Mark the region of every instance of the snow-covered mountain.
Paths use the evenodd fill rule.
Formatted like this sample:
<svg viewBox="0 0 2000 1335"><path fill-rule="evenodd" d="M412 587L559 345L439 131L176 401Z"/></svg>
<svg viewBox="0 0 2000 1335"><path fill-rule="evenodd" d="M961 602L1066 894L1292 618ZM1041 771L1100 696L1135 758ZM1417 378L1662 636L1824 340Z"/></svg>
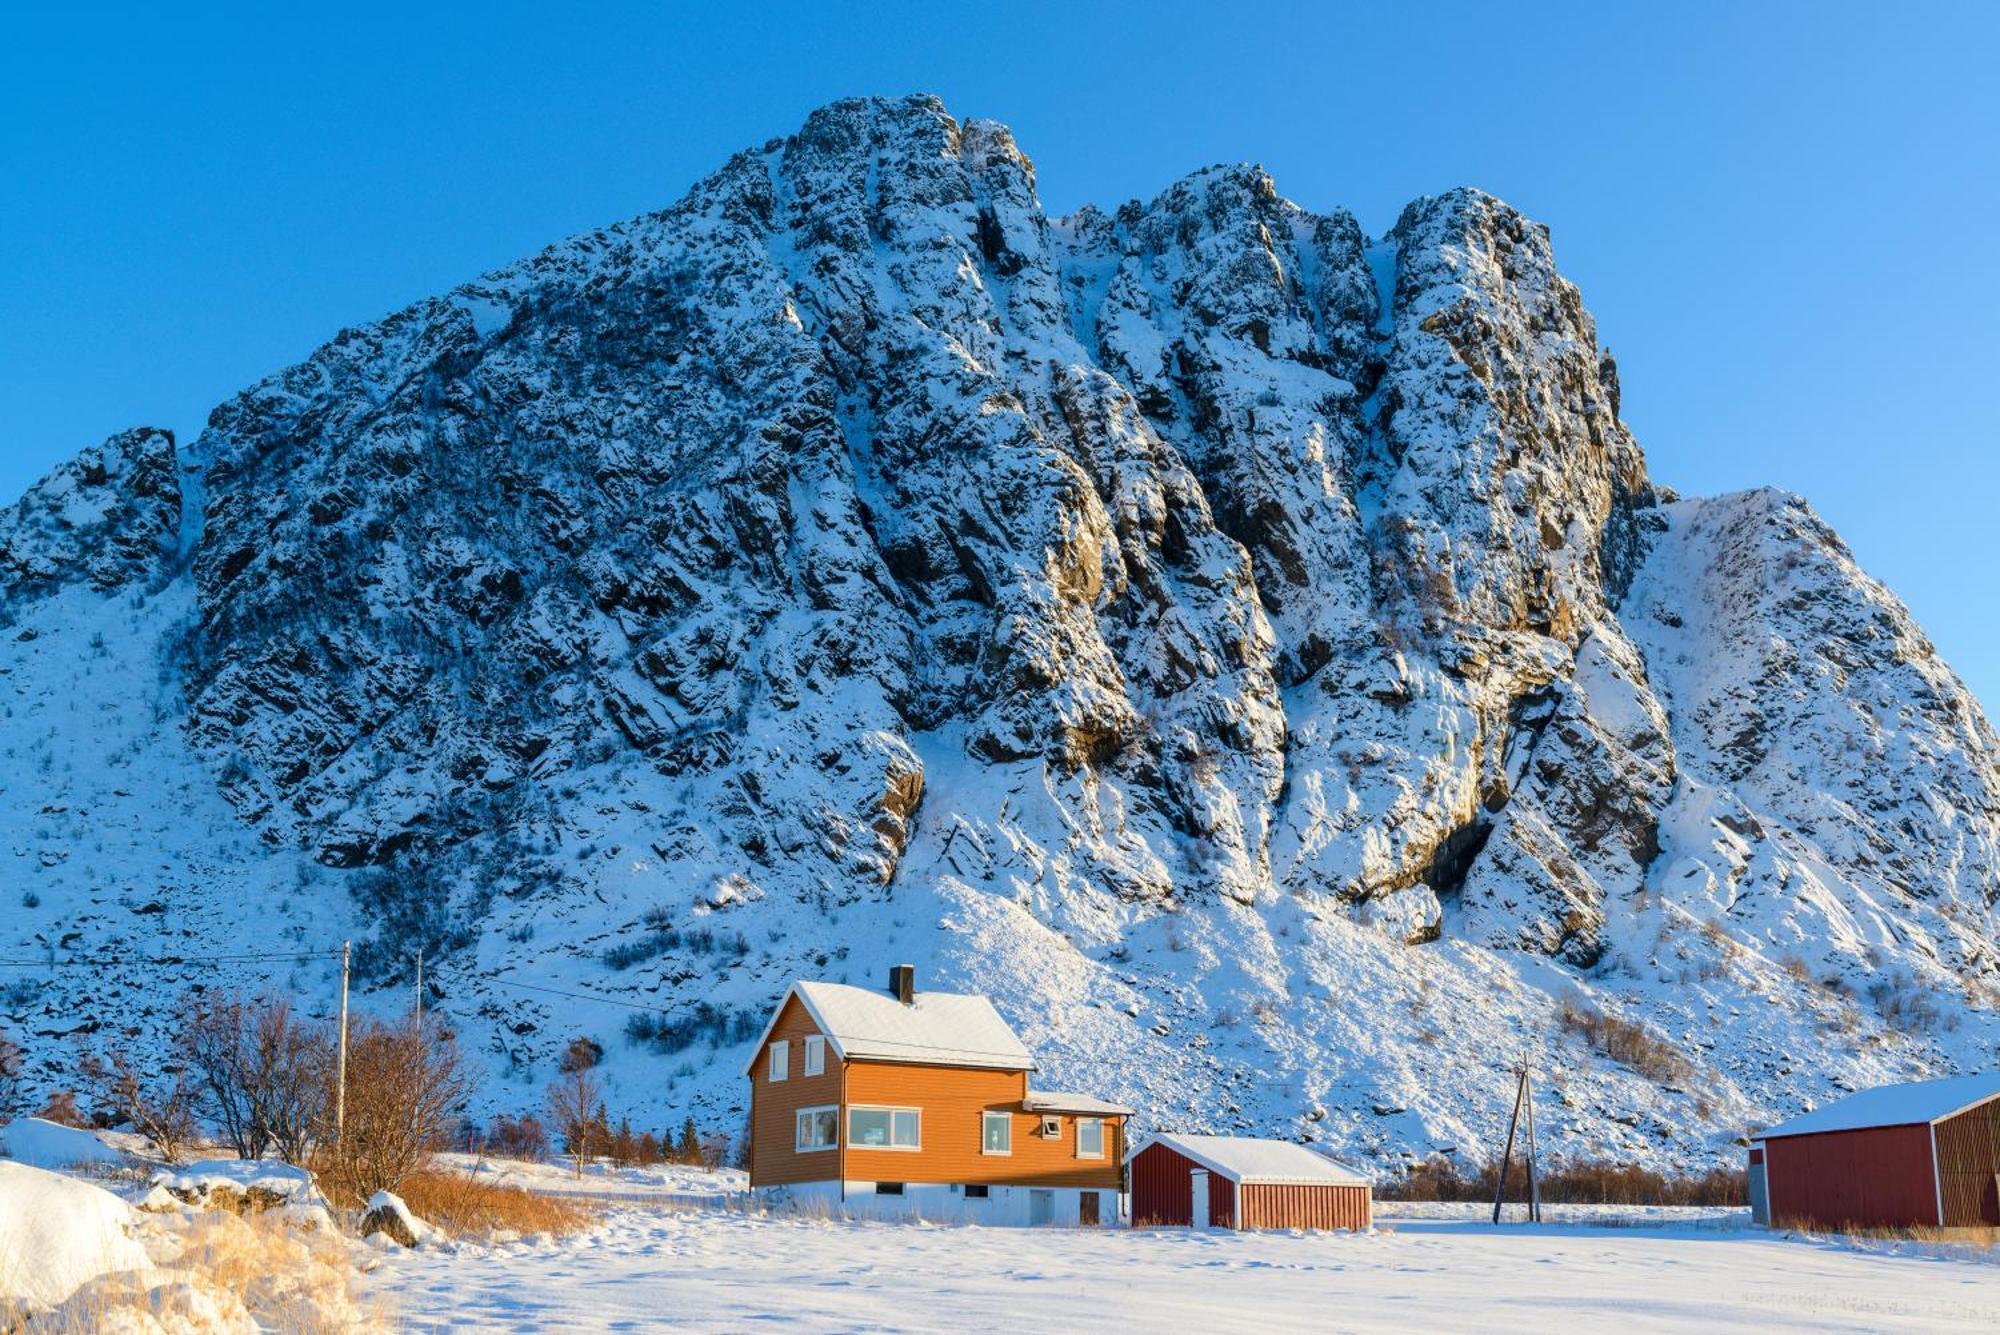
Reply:
<svg viewBox="0 0 2000 1335"><path fill-rule="evenodd" d="M1364 1158L1490 1148L1524 1053L1544 1072L1544 1135L1560 1150L1693 1166L1721 1156L1745 1129L1864 1083L1989 1065L2000 1033L2000 741L1916 625L1801 500L1776 491L1683 501L1653 482L1620 414L1617 370L1541 226L1473 189L1415 201L1385 237L1288 202L1256 167L1201 170L1145 204L1051 220L1009 132L920 98L842 102L724 167L669 209L582 237L356 330L219 407L192 446L140 429L83 452L0 516L0 848L12 850L0 958L59 963L0 975L0 1015L30 1038L37 1082L62 1082L66 1034L100 1025L159 1035L188 982L329 989L326 959L84 967L60 960L308 952L353 934L377 1007L401 1006L419 945L430 995L490 1064L489 1109L535 1104L556 1049L580 1031L605 1041L615 1098L638 1117L734 1123L748 1038L793 975L876 982L891 962L916 960L920 985L989 991L1043 1060L1046 1081L1133 1100L1145 1124L1303 1135Z"/></svg>

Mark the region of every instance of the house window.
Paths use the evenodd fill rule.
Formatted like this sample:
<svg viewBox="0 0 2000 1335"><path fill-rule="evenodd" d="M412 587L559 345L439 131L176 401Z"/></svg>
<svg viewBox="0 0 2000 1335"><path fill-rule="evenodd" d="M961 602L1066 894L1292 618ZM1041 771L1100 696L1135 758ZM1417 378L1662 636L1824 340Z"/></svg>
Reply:
<svg viewBox="0 0 2000 1335"><path fill-rule="evenodd" d="M1059 1139L1061 1135L1061 1120L1059 1116L1049 1115L1044 1115L1040 1120L1039 1134L1046 1139Z"/></svg>
<svg viewBox="0 0 2000 1335"><path fill-rule="evenodd" d="M787 1079L789 1045L787 1040L770 1043L768 1051L768 1078L771 1083L781 1082Z"/></svg>
<svg viewBox="0 0 2000 1335"><path fill-rule="evenodd" d="M799 1109L796 1115L795 1151L800 1152L830 1150L836 1147L838 1124L838 1112L835 1106Z"/></svg>
<svg viewBox="0 0 2000 1335"><path fill-rule="evenodd" d="M877 1182L875 1192L879 1195L902 1196L905 1192L905 1183L899 1182Z"/></svg>
<svg viewBox="0 0 2000 1335"><path fill-rule="evenodd" d="M803 1074L808 1077L823 1074L824 1067L825 1037L816 1035L804 1038L804 1055Z"/></svg>
<svg viewBox="0 0 2000 1335"><path fill-rule="evenodd" d="M1011 1115L1004 1111L986 1111L982 1117L982 1153L990 1155L1011 1155Z"/></svg>
<svg viewBox="0 0 2000 1335"><path fill-rule="evenodd" d="M1077 1141L1076 1158L1104 1158L1104 1128L1102 1119L1090 1118L1079 1118L1077 1124Z"/></svg>
<svg viewBox="0 0 2000 1335"><path fill-rule="evenodd" d="M918 1110L880 1107L854 1107L849 1110L848 1144L857 1147L914 1151L920 1148L920 1114Z"/></svg>
<svg viewBox="0 0 2000 1335"><path fill-rule="evenodd" d="M966 1199L984 1200L989 1198L990 1186L983 1184L967 1184L964 1189Z"/></svg>

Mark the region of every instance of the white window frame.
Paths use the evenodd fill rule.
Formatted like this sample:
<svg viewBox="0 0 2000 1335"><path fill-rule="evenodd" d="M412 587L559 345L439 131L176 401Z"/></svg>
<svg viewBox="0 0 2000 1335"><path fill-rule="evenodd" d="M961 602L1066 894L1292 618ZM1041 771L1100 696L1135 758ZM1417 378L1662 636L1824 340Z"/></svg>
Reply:
<svg viewBox="0 0 2000 1335"><path fill-rule="evenodd" d="M1045 1113L1039 1115L1039 1122L1036 1134L1045 1139L1052 1140L1059 1140L1062 1136L1062 1119L1059 1114Z"/></svg>
<svg viewBox="0 0 2000 1335"><path fill-rule="evenodd" d="M823 1074L825 1065L825 1051L826 1041L824 1036L812 1035L803 1039L804 1051L802 1074L807 1077Z"/></svg>
<svg viewBox="0 0 2000 1335"><path fill-rule="evenodd" d="M849 1105L847 1110L846 1143L849 1148L873 1151L898 1152L920 1152L922 1148L922 1109L916 1107L887 1105ZM889 1143L877 1145L860 1143L854 1138L853 1119L857 1112L885 1113L889 1115ZM917 1144L899 1145L893 1143L895 1131L895 1116L899 1113L908 1113L917 1119Z"/></svg>
<svg viewBox="0 0 2000 1335"><path fill-rule="evenodd" d="M1105 1120L1101 1118L1087 1117L1080 1117L1076 1119L1077 1132L1075 1157L1081 1159L1102 1159L1106 1157ZM1082 1131L1085 1126L1093 1126L1097 1129L1098 1147L1094 1153L1084 1151Z"/></svg>
<svg viewBox="0 0 2000 1335"><path fill-rule="evenodd" d="M789 1063L789 1040L777 1040L767 1046L767 1074L769 1083L777 1083L785 1081L788 1077Z"/></svg>
<svg viewBox="0 0 2000 1335"><path fill-rule="evenodd" d="M986 1110L982 1113L980 1129L980 1150L983 1155L998 1157L1003 1156L1011 1156L1012 1131L1012 1115L1005 1111ZM1006 1129L1005 1148L997 1149L990 1148L987 1143L987 1126L995 1119L1000 1119Z"/></svg>
<svg viewBox="0 0 2000 1335"><path fill-rule="evenodd" d="M796 1109L795 1115L795 1154L835 1151L838 1147L839 1137L839 1105L818 1105ZM833 1136L824 1144L805 1144L801 1135L806 1117L828 1112L834 1115Z"/></svg>

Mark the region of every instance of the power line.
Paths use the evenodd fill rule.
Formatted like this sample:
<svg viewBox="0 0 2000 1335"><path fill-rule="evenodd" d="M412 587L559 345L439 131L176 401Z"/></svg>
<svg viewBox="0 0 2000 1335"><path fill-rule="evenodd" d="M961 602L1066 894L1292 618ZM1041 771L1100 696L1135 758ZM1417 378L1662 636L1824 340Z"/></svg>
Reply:
<svg viewBox="0 0 2000 1335"><path fill-rule="evenodd" d="M138 956L96 957L76 957L34 960L0 960L0 968L24 968L41 969L63 967L98 968L223 963L298 961L316 959L331 959L340 954L336 949L303 952L151 957Z"/></svg>

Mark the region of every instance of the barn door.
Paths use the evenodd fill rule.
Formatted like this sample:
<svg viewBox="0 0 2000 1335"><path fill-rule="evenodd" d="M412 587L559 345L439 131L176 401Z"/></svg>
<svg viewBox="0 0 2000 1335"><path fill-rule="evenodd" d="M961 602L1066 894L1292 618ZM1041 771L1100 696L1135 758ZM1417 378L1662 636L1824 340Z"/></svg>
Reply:
<svg viewBox="0 0 2000 1335"><path fill-rule="evenodd" d="M1191 1215L1191 1226L1197 1230L1208 1230L1211 1225L1211 1218L1209 1198L1209 1174L1207 1170L1197 1169L1190 1172L1192 1210Z"/></svg>

